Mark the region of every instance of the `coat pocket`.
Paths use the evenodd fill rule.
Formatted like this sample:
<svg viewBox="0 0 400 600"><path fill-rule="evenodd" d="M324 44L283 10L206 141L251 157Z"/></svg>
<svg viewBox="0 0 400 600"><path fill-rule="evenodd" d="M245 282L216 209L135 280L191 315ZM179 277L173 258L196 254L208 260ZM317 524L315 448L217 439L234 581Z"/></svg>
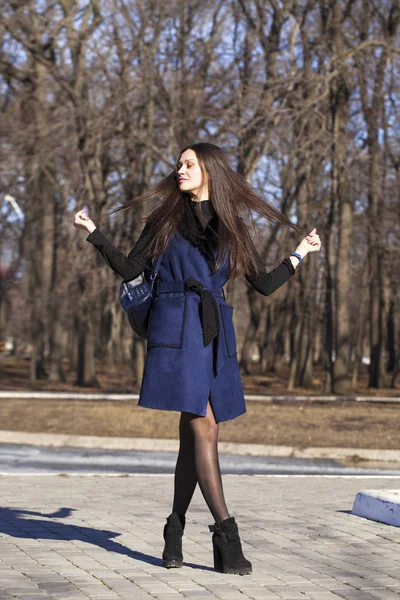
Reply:
<svg viewBox="0 0 400 600"><path fill-rule="evenodd" d="M156 297L153 302L151 315L149 324L148 341L148 346L158 346L176 348L181 348L183 344L184 328L187 296L173 296L166 294L161 296Z"/></svg>
<svg viewBox="0 0 400 600"><path fill-rule="evenodd" d="M236 342L236 338L234 326L233 321L233 307L229 305L224 304L220 304L220 311L222 319L223 329L223 334L224 336L228 354L229 357L233 356L237 354Z"/></svg>

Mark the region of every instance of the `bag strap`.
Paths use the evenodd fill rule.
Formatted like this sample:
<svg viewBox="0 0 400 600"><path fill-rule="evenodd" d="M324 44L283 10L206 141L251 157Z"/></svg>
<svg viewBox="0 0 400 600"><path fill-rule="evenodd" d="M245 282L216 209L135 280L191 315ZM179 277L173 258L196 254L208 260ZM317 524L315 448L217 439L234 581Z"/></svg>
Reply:
<svg viewBox="0 0 400 600"><path fill-rule="evenodd" d="M150 276L150 280L153 281L156 279L161 263L162 258L163 254L161 254L156 260L154 266L152 274Z"/></svg>

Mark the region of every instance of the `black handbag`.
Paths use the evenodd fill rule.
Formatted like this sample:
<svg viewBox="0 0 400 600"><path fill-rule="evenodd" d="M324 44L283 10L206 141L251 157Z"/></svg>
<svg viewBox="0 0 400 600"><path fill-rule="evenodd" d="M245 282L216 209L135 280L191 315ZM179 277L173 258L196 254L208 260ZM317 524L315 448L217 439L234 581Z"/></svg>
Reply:
<svg viewBox="0 0 400 600"><path fill-rule="evenodd" d="M138 277L128 282L122 282L120 288L120 303L127 315L131 327L136 334L143 339L147 339L150 313L155 291L154 285L161 263L162 253L156 260L153 266L144 270Z"/></svg>

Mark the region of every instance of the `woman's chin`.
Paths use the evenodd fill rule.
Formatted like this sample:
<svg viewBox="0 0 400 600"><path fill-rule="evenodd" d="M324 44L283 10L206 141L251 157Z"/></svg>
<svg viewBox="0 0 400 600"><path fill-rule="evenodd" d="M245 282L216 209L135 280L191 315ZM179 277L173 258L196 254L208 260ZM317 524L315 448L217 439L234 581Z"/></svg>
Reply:
<svg viewBox="0 0 400 600"><path fill-rule="evenodd" d="M184 186L180 185L179 188L180 192L190 194L188 195L193 196L194 194L194 190L191 188L187 186Z"/></svg>

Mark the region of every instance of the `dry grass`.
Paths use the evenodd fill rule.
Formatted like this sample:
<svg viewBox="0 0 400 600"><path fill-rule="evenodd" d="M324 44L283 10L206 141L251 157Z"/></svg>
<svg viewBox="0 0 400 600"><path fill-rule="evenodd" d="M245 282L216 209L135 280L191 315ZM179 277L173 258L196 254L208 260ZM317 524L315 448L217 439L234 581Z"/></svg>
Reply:
<svg viewBox="0 0 400 600"><path fill-rule="evenodd" d="M298 447L317 446L329 446L399 449L400 405L346 402L312 403L306 401L278 404L249 401L247 405L248 413L239 418L220 425L220 440L225 441L286 445L294 445ZM73 400L1 399L0 404L0 429L24 431L106 436L176 438L178 431L179 413L150 410L138 407L136 402L84 401ZM29 362L6 359L1 372L0 390L28 390L129 392L138 391L130 382L126 367L119 367L115 370L99 365L97 370L100 387L83 389L74 385L74 373L69 373L66 383L55 385L43 380L30 385L28 378ZM286 377L243 376L242 381L246 393L276 394L286 394ZM364 373L358 388L351 393L355 395L373 394L366 386L366 373ZM322 376L317 374L312 393L322 394ZM381 389L376 395L397 395L397 390ZM295 390L296 396L307 390Z"/></svg>
<svg viewBox="0 0 400 600"><path fill-rule="evenodd" d="M237 419L220 424L220 441L288 445L294 445L298 447L315 446L331 446L399 449L400 407L396 405L385 405L358 403L299 403L274 405L260 402L248 402L248 412ZM1 399L0 404L0 429L34 432L64 433L82 435L170 438L177 438L179 413L144 409L131 402L18 399Z"/></svg>

